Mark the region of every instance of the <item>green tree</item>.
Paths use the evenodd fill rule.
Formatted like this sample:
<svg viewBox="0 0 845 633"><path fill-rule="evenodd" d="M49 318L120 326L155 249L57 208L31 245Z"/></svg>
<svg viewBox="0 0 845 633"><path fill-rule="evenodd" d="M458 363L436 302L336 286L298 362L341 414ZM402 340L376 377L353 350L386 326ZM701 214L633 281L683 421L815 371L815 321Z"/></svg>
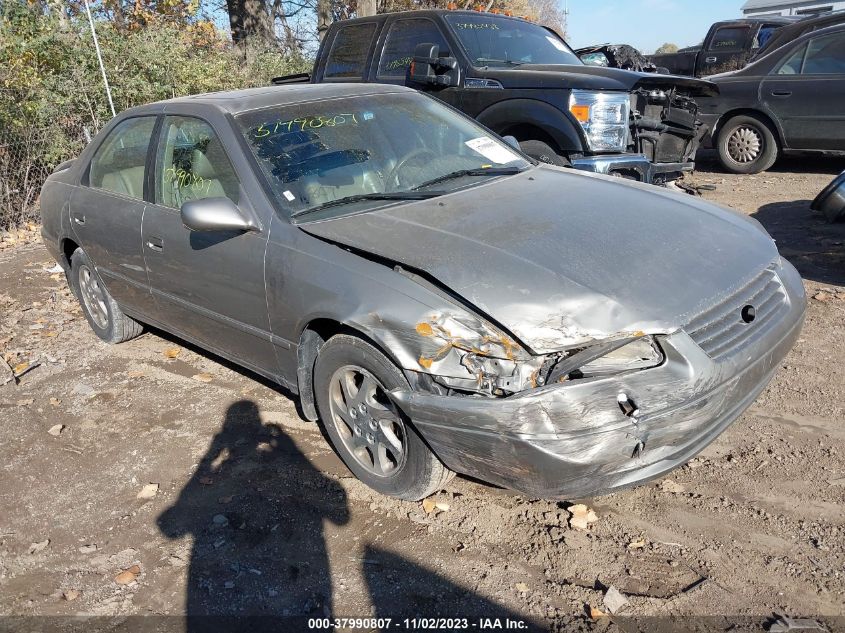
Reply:
<svg viewBox="0 0 845 633"><path fill-rule="evenodd" d="M678 45L671 43L665 43L659 47L655 52L655 54L665 54L676 53L679 49Z"/></svg>

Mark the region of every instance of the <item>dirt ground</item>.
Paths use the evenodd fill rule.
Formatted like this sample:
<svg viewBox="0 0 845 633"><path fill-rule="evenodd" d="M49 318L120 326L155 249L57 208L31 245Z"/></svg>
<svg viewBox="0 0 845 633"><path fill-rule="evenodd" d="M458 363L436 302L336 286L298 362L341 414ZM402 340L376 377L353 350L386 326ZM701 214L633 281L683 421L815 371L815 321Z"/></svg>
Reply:
<svg viewBox="0 0 845 633"><path fill-rule="evenodd" d="M530 499L459 476L438 495L436 509L379 496L352 478L313 425L299 418L294 399L267 382L158 331L125 344L107 347L91 332L43 246L36 241L0 248L0 351L18 372L37 365L0 389L0 615L172 615L197 614L365 617L401 618L421 614L449 617L510 617L542 628L627 629L589 609L607 610L605 593L613 585L629 602L618 613L630 616L746 616L760 623L778 615L831 619L845 615L845 224L829 225L809 211L809 202L844 166L840 160L789 159L765 175L726 175L705 159L692 182L717 187L703 196L756 217L776 239L782 254L801 270L810 299L804 333L772 383L751 408L705 452L663 480L606 497L582 500L598 518L583 531L570 526L572 504ZM845 628L845 620L827 619L827 629Z"/></svg>

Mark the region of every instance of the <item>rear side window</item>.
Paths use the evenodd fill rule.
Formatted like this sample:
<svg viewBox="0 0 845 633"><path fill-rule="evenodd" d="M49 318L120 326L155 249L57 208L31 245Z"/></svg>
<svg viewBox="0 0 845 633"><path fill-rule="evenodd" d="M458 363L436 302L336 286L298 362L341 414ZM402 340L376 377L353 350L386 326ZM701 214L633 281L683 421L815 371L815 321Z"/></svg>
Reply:
<svg viewBox="0 0 845 633"><path fill-rule="evenodd" d="M808 43L801 46L786 58L784 62L777 70L777 75L793 75L797 74L812 75L840 75L845 74L845 34L839 33L811 39Z"/></svg>
<svg viewBox="0 0 845 633"><path fill-rule="evenodd" d="M735 51L742 50L748 37L749 31L749 27L720 27L715 33L710 45L710 50L721 51Z"/></svg>
<svg viewBox="0 0 845 633"><path fill-rule="evenodd" d="M845 34L840 33L811 39L801 74L845 74Z"/></svg>
<svg viewBox="0 0 845 633"><path fill-rule="evenodd" d="M145 167L149 145L155 124L155 116L129 118L116 126L111 132L104 143L96 152L90 164L88 182L91 187L137 199L142 201L144 193Z"/></svg>
<svg viewBox="0 0 845 633"><path fill-rule="evenodd" d="M394 22L390 28L379 64L377 78L404 78L417 44L426 43L438 45L441 56L449 56L448 45L442 33L435 23L427 19L404 19Z"/></svg>
<svg viewBox="0 0 845 633"><path fill-rule="evenodd" d="M167 116L163 126L157 160L155 203L178 209L186 202L203 198L226 197L238 204L240 185L235 173L219 139L210 125L203 120L191 117Z"/></svg>
<svg viewBox="0 0 845 633"><path fill-rule="evenodd" d="M343 78L353 78L362 79L366 68L367 58L372 40L376 27L376 23L366 23L341 27L337 32L327 59L324 77Z"/></svg>

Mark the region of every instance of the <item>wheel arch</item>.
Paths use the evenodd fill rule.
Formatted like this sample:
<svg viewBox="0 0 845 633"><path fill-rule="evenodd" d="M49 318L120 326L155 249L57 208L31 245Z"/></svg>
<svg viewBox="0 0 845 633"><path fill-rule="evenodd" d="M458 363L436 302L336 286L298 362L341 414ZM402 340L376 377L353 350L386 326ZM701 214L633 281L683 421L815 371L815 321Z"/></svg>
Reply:
<svg viewBox="0 0 845 633"><path fill-rule="evenodd" d="M510 99L491 105L476 116L477 121L500 135L511 134L519 140L542 140L562 153L567 152L583 152L586 146L585 141L570 114L544 102L532 99ZM514 131L530 131L543 137L520 138Z"/></svg>
<svg viewBox="0 0 845 633"><path fill-rule="evenodd" d="M309 421L318 421L313 380L314 365L320 350L325 343L332 337L339 334L346 334L360 338L374 347L387 357L402 373L406 372L395 356L386 347L362 330L345 323L334 317L313 317L305 326L298 337L297 356L297 384L302 412Z"/></svg>

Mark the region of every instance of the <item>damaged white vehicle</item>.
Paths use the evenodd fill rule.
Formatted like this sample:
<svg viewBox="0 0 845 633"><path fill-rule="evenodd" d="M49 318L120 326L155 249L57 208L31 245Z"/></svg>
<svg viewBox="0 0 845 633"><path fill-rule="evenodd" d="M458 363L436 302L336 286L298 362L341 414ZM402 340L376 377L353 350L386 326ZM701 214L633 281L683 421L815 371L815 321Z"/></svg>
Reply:
<svg viewBox="0 0 845 633"><path fill-rule="evenodd" d="M766 385L799 334L806 304L801 279L757 222L695 199L621 180L537 164L468 118L433 99L401 87L324 83L204 95L135 108L117 117L76 160L50 177L42 194L45 242L65 269L95 333L113 343L133 337L145 322L166 329L283 384L300 396L304 415L321 421L340 457L361 480L380 492L405 499L420 499L443 486L454 471L540 497L579 497L607 492L659 476L690 459L736 419Z"/></svg>

